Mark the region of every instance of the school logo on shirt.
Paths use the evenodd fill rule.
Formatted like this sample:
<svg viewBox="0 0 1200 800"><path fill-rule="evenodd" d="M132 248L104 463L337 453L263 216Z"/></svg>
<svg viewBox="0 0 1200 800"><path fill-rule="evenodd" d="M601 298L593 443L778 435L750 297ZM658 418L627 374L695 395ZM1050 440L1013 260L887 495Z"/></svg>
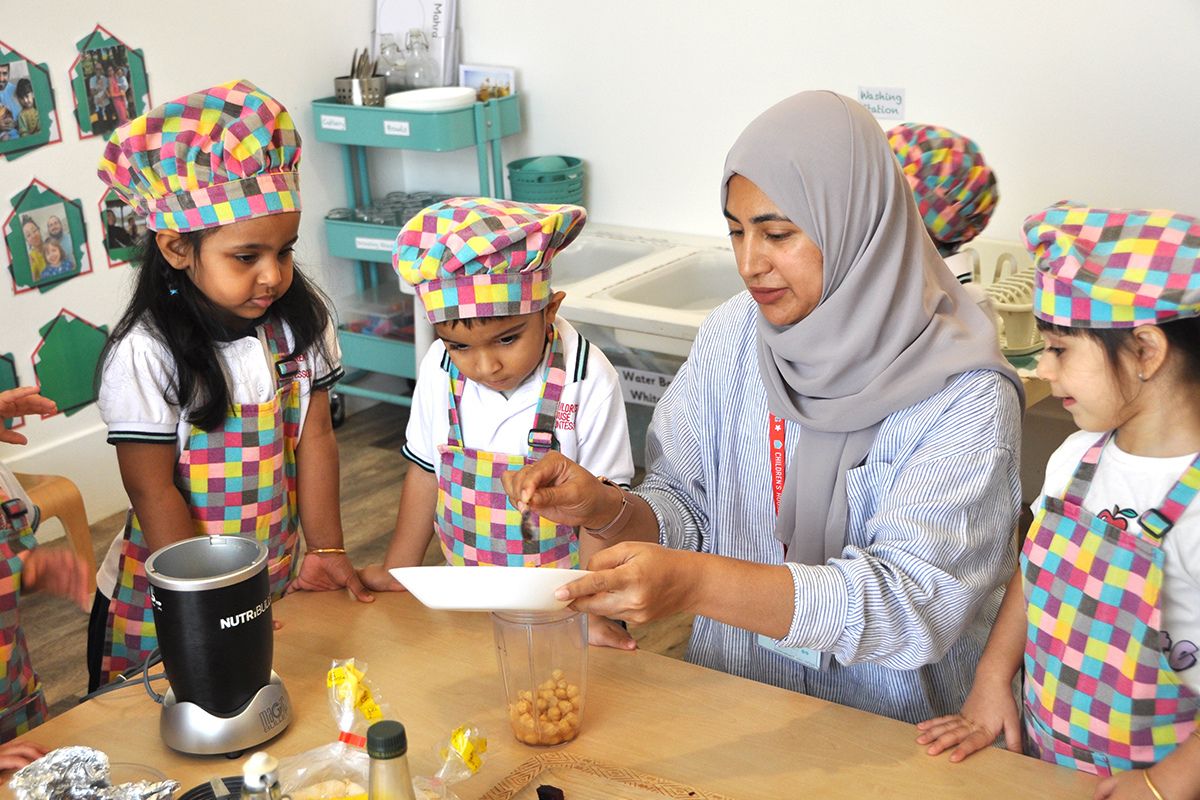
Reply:
<svg viewBox="0 0 1200 800"><path fill-rule="evenodd" d="M575 420L578 407L578 403L559 403L556 418L556 428L562 430L575 430Z"/></svg>

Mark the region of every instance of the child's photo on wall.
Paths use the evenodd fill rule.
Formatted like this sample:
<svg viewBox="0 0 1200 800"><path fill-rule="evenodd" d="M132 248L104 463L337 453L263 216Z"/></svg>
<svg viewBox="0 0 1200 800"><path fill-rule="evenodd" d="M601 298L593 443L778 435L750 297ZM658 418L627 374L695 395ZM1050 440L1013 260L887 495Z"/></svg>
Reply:
<svg viewBox="0 0 1200 800"><path fill-rule="evenodd" d="M79 62L86 88L87 104L93 133L106 137L117 127L129 121L134 103L131 85L127 49L123 46L117 45L84 51Z"/></svg>
<svg viewBox="0 0 1200 800"><path fill-rule="evenodd" d="M69 278L79 272L79 255L70 235L65 204L59 203L20 212L19 223L23 238L30 271L31 286L43 286Z"/></svg>

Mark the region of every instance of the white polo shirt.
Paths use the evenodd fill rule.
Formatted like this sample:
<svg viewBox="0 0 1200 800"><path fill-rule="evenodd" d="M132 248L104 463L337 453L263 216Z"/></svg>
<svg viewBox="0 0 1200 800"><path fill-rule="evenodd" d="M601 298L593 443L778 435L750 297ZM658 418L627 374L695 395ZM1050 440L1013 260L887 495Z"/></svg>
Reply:
<svg viewBox="0 0 1200 800"><path fill-rule="evenodd" d="M555 430L562 454L596 475L605 475L618 484L629 486L634 472L624 404L617 374L608 359L560 316L554 322L563 343L567 381L560 400ZM528 454L528 435L534 423L545 367L549 352L527 380L506 396L474 381L465 380L460 411L465 446L494 452ZM449 358L443 344L436 340L421 361L402 453L427 472L439 473L441 462L438 446L447 443L450 429L448 415L450 397Z"/></svg>
<svg viewBox="0 0 1200 800"><path fill-rule="evenodd" d="M192 423L188 421L188 409L168 401L176 369L172 356L153 329L141 321L109 353L103 368L97 405L108 430L108 443L174 443L178 456L191 434ZM274 365L263 330L259 326L252 335L217 344L217 352L228 381L232 403L261 403L269 401L275 392ZM314 347L297 359L300 367L300 436L306 418L311 392L327 389L343 376L336 330L331 320L324 337L331 363L326 361ZM109 598L115 585L122 536L116 536L98 571L97 586ZM289 349L294 342L290 328L284 323L284 333Z"/></svg>

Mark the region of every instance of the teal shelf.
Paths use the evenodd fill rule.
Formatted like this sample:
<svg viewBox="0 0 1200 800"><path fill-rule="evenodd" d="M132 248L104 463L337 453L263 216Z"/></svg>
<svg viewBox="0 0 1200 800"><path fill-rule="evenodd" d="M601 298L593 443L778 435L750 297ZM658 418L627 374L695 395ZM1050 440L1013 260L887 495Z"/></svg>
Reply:
<svg viewBox="0 0 1200 800"><path fill-rule="evenodd" d="M484 103L478 102L470 107L448 111L428 112L401 111L382 107L356 106L337 103L332 97L313 101L314 125L317 140L336 144L442 152L475 146L517 133L522 129L518 94Z"/></svg>
<svg viewBox="0 0 1200 800"><path fill-rule="evenodd" d="M393 246L401 228L364 223L325 219L325 227L329 250L332 255L358 261L391 264Z"/></svg>
<svg viewBox="0 0 1200 800"><path fill-rule="evenodd" d="M343 365L347 372L357 369L415 380L416 376L416 362L413 343L409 341L353 332L341 328L338 333Z"/></svg>
<svg viewBox="0 0 1200 800"><path fill-rule="evenodd" d="M451 111L419 112L341 104L329 97L312 102L313 124L317 140L342 146L343 174L349 209L371 204L371 174L367 162L367 147L440 152L475 147L481 196L505 197L500 139L521 131L520 97L514 95ZM381 337L344 328L339 330L342 359L348 374L337 386L339 392L409 406L411 398L354 384L368 372L415 380L418 358L412 341ZM396 284L397 279L390 268L391 252L400 228L327 218L325 226L330 254L356 261L355 280L360 297Z"/></svg>

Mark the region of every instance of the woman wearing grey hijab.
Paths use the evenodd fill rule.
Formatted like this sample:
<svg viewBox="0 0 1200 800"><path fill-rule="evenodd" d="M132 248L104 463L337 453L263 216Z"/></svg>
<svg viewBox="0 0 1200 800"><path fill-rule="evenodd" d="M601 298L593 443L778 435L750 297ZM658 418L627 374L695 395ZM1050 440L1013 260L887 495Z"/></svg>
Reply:
<svg viewBox="0 0 1200 800"><path fill-rule="evenodd" d="M740 275L748 290L719 307L704 323L686 363L656 409L647 442L648 474L635 493L616 488L556 454L505 479L514 502L613 543L590 560L591 573L559 591L579 609L639 623L680 611L698 614L686 657L700 664L910 722L955 710L964 698L1014 560L1012 536L1019 508L1020 383L999 352L991 324L958 285L931 242L882 130L862 106L831 92L805 92L779 103L749 124L728 154L720 192Z"/></svg>

